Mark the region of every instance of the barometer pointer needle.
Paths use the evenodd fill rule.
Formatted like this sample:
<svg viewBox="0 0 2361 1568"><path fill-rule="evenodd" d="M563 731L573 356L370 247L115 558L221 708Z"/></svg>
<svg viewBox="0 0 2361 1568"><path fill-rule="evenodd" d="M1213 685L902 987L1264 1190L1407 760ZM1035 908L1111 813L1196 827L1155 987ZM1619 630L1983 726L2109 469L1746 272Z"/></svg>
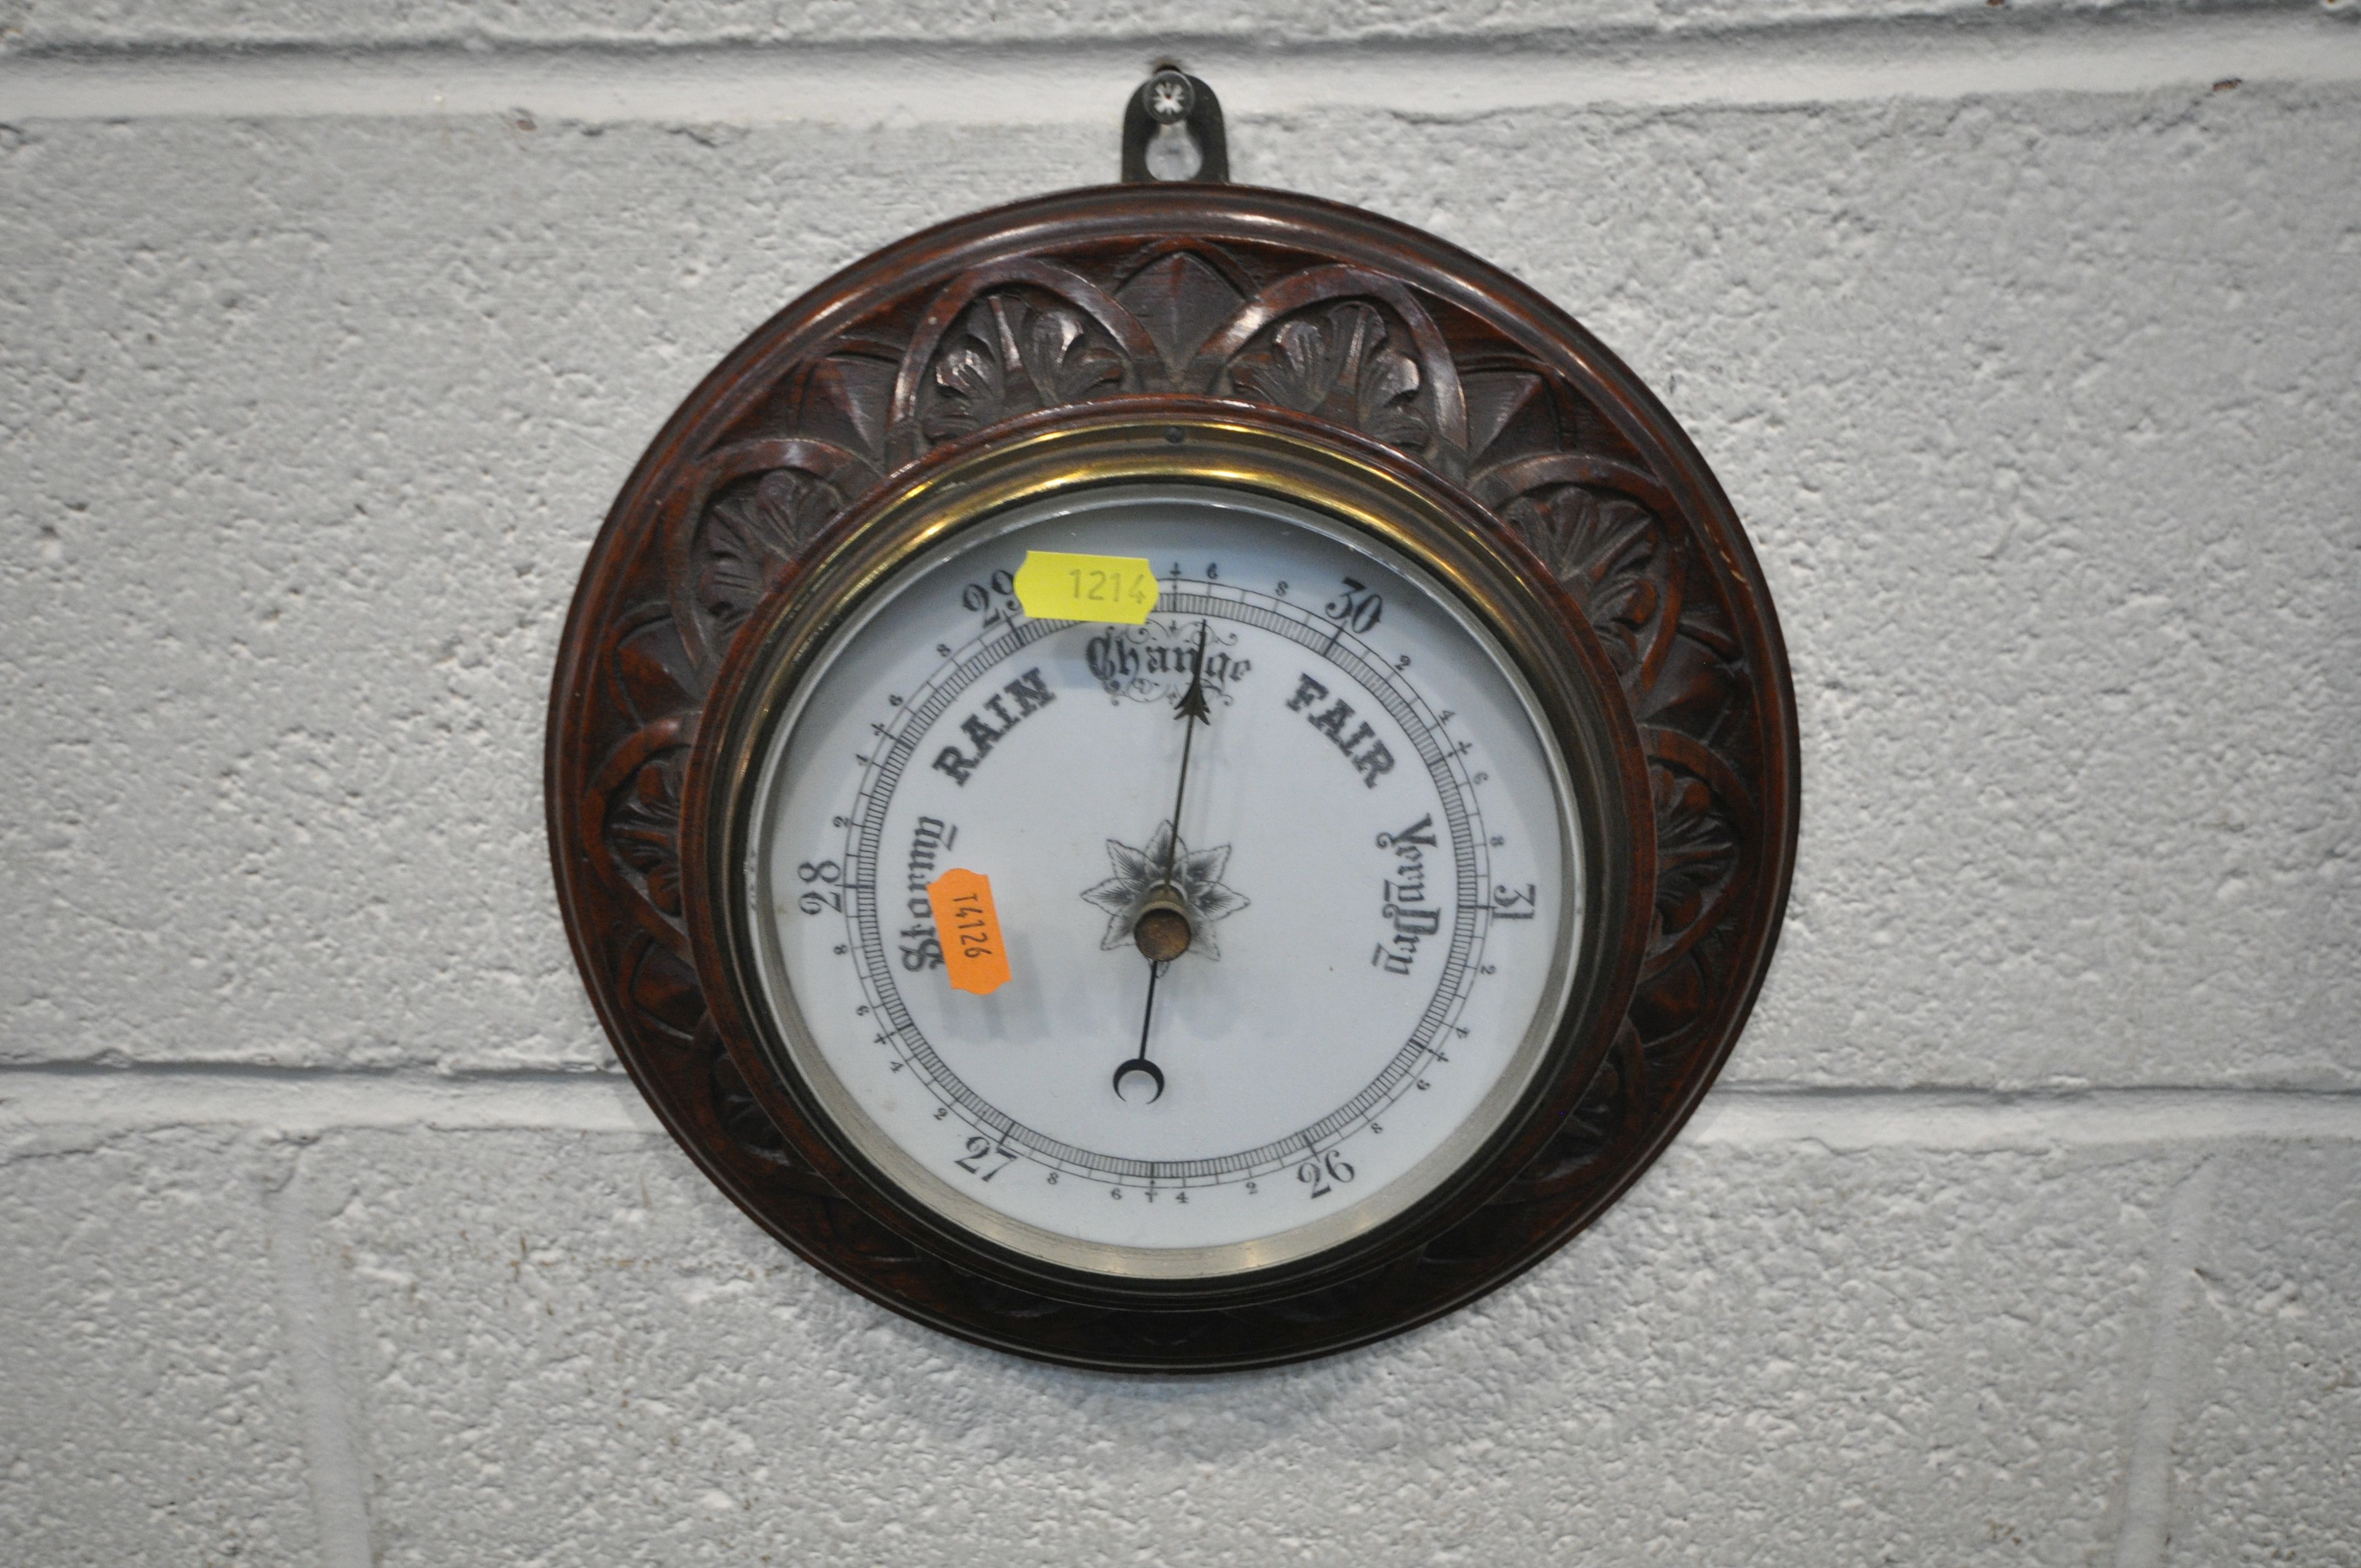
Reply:
<svg viewBox="0 0 2361 1568"><path fill-rule="evenodd" d="M1146 1075L1153 1087L1147 1102L1153 1103L1164 1092L1165 1076L1147 1056L1156 988L1162 972L1188 946L1191 929L1175 888L1180 823L1196 723L1210 724L1210 710L1203 694L1204 658L1210 622L1202 620L1191 679L1175 715L1185 726L1183 746L1159 895L1143 912L1135 929L1135 940L1150 961L1150 974L1137 1055L1117 1065L1111 1082L1118 1099L1122 1099L1124 1080L1134 1073Z"/></svg>
<svg viewBox="0 0 2361 1568"><path fill-rule="evenodd" d="M1155 990L1166 964L1162 961L1151 960L1146 1009L1144 1013L1138 1055L1119 1064L1113 1076L1113 1086L1119 1100L1124 1098L1122 1083L1131 1074L1144 1074L1149 1080L1153 1089L1146 1102L1152 1103L1160 1097L1165 1086L1165 1077L1160 1068L1147 1058L1148 1041L1152 1018Z"/></svg>

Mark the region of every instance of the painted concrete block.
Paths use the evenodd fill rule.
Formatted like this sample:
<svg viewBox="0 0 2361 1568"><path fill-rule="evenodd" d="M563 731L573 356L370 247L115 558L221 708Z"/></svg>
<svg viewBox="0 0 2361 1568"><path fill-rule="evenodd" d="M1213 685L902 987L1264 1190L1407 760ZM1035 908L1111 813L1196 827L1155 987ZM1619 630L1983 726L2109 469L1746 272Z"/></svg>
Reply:
<svg viewBox="0 0 2361 1568"><path fill-rule="evenodd" d="M752 5L708 0L658 5L647 0L553 0L480 5L448 0L375 7L356 0L302 0L265 5L250 0L111 0L71 5L8 0L0 9L8 47L20 50L137 45L392 45L445 42L640 42L670 44L908 40L927 42L1123 39L1169 47L1208 38L1336 40L1514 36L1539 33L1691 33L1795 24L1949 17L1992 27L2018 19L1995 16L1992 0L1384 0L1342 7L1311 0L1215 0L1096 6L1068 0L930 0L880 5L844 0L771 0ZM2034 16L2175 12L2198 8L2169 0L2012 0L2008 11ZM2323 0L2227 0L2227 8L2292 11L2317 8Z"/></svg>
<svg viewBox="0 0 2361 1568"><path fill-rule="evenodd" d="M2182 1328L2168 1370L2179 1405L2170 1443L2169 1563L2361 1564L2361 1530L2354 1500L2361 1497L2361 1322L2353 1307L2361 1295L2361 1150L2349 1144L2322 1144L2221 1158L2192 1280L2185 1281Z"/></svg>
<svg viewBox="0 0 2361 1568"><path fill-rule="evenodd" d="M306 1168L357 1322L381 1562L832 1562L880 1554L911 1565L974 1562L1639 1562L2070 1563L2113 1561L2130 1409L2147 1361L2160 1213L2189 1163L2166 1152L2068 1155L1682 1147L1587 1238L1483 1304L1388 1345L1299 1368L1195 1381L1072 1374L963 1346L864 1303L776 1249L664 1142L582 1134L349 1134L325 1139Z"/></svg>
<svg viewBox="0 0 2361 1568"><path fill-rule="evenodd" d="M238 1137L164 1133L87 1142L68 1132L14 1126L0 1136L0 1562L113 1568L133 1563L296 1565L321 1562L319 1535L263 1210L263 1193L285 1170L279 1151Z"/></svg>
<svg viewBox="0 0 2361 1568"><path fill-rule="evenodd" d="M2361 1077L2349 848L2361 810L2339 764L2356 695L2355 379L2361 339L2338 269L2356 210L2361 93L2328 88L1932 105L1508 114L1456 123L1332 113L1241 123L1240 175L1360 202L1436 229L1525 275L1582 316L1664 392L1722 477L1763 552L1794 653L1805 722L1806 823L1795 908L1739 1075L1809 1083L2353 1083ZM1066 127L961 139L895 128L595 126L464 122L32 126L0 158L7 272L29 325L9 337L0 412L14 440L0 623L22 743L0 762L18 810L0 829L21 882L0 924L30 961L0 981L8 1055L493 1067L592 1064L605 1056L550 906L541 834L539 744L547 671L576 565L609 499L660 420L720 353L784 299L882 242L975 204L1104 176L1104 137Z"/></svg>

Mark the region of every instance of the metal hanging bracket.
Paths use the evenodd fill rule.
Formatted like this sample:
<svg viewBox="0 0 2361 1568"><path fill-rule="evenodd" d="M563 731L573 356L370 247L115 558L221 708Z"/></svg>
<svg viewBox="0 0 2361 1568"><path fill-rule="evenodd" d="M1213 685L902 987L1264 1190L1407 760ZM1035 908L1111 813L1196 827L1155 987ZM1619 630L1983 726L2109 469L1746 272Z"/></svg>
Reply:
<svg viewBox="0 0 2361 1568"><path fill-rule="evenodd" d="M1121 181L1127 183L1169 182L1150 169L1149 148L1168 127L1180 126L1199 150L1199 164L1193 172L1174 178L1201 182L1227 183L1230 179L1224 117L1217 97L1204 82L1169 66L1158 71L1130 97L1123 122Z"/></svg>

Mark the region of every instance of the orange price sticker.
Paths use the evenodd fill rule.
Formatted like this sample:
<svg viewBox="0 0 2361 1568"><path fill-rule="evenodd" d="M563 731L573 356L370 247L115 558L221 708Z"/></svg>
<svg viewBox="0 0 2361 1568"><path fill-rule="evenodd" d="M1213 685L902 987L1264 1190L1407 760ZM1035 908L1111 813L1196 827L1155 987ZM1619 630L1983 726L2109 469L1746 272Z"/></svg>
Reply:
<svg viewBox="0 0 2361 1568"><path fill-rule="evenodd" d="M929 884L927 890L951 987L976 994L989 994L1011 979L1011 970L987 876L955 867Z"/></svg>

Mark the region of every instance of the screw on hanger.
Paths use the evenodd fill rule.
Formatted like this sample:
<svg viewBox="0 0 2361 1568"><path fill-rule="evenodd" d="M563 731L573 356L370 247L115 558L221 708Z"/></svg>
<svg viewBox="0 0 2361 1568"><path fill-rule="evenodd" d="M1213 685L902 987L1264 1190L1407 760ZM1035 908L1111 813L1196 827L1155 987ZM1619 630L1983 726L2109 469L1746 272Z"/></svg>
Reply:
<svg viewBox="0 0 2361 1568"><path fill-rule="evenodd" d="M1129 99L1123 123L1121 180L1127 183L1155 183L1186 180L1203 182L1227 182L1230 179L1223 114L1217 97L1204 82L1169 65L1154 72ZM1195 169L1166 172L1158 166L1174 167L1176 153L1184 156L1190 143L1196 152Z"/></svg>

